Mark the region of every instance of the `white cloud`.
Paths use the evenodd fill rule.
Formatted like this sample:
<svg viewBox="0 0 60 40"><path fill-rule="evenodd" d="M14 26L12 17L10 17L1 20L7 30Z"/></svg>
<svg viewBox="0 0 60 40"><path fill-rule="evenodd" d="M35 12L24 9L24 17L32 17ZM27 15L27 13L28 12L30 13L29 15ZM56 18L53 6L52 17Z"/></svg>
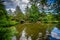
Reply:
<svg viewBox="0 0 60 40"><path fill-rule="evenodd" d="M5 10L9 11L11 9L13 13L15 10L14 8L10 8Z"/></svg>
<svg viewBox="0 0 60 40"><path fill-rule="evenodd" d="M8 2L4 4L10 7L11 6L14 8L9 8L6 10L12 9L10 10L15 11L14 7L18 6L16 5L20 6L21 10L24 11L29 1L30 0L10 0L12 1L8 3ZM13 5L12 6L12 4L13 4Z"/></svg>
<svg viewBox="0 0 60 40"><path fill-rule="evenodd" d="M30 1L28 0L10 0L12 1L18 5L21 3L28 3Z"/></svg>
<svg viewBox="0 0 60 40"><path fill-rule="evenodd" d="M22 2L28 3L30 1L28 0L22 0Z"/></svg>

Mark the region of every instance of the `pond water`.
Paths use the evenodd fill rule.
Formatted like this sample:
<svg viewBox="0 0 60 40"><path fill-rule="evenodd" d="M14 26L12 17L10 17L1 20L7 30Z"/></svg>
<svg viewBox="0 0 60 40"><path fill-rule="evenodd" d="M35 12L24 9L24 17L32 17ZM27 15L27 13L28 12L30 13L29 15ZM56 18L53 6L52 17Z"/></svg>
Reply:
<svg viewBox="0 0 60 40"><path fill-rule="evenodd" d="M30 37L29 35L28 40L32 40L31 35Z"/></svg>
<svg viewBox="0 0 60 40"><path fill-rule="evenodd" d="M26 30L25 28L22 32L20 39L21 40L27 40L25 29Z"/></svg>
<svg viewBox="0 0 60 40"><path fill-rule="evenodd" d="M32 40L31 36L30 35L27 39L27 36L25 35L27 35L25 31L27 29L24 29L21 34L21 36L19 40ZM12 40L16 40L16 36L14 36L13 35Z"/></svg>
<svg viewBox="0 0 60 40"><path fill-rule="evenodd" d="M26 28L24 28L21 33L21 35L19 39L20 40L32 40L32 37L30 36L27 37ZM41 31L39 34L38 32L38 38L35 40L42 40L43 33L42 35ZM16 36L14 36L13 35L12 40L16 40ZM49 35L48 29L46 32L46 36Z"/></svg>
<svg viewBox="0 0 60 40"><path fill-rule="evenodd" d="M16 40L16 36L14 36L13 35L12 40Z"/></svg>

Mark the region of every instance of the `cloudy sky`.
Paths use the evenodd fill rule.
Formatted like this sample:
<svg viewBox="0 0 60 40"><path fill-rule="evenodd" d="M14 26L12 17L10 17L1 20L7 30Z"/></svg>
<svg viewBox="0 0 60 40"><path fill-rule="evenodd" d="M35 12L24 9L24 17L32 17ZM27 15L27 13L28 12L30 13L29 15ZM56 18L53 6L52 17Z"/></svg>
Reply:
<svg viewBox="0 0 60 40"><path fill-rule="evenodd" d="M5 1L4 4L6 5L6 9L9 10L10 8L13 12L18 4L19 6L20 7L22 11L24 11L27 4L28 4L29 0L3 0ZM49 4L54 2L54 0L48 0L48 2Z"/></svg>
<svg viewBox="0 0 60 40"><path fill-rule="evenodd" d="M18 4L19 5L23 12L25 9L25 8L27 5L29 1L30 0L3 0L5 1L4 4L6 5L6 9L9 10L10 8L13 12Z"/></svg>

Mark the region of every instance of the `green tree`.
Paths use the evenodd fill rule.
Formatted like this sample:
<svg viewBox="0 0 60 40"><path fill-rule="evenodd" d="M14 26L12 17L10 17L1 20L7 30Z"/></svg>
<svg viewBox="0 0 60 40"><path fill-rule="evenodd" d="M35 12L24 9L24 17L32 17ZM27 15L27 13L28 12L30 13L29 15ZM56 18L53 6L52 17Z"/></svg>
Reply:
<svg viewBox="0 0 60 40"><path fill-rule="evenodd" d="M29 20L33 22L35 22L39 19L40 13L38 8L37 5L33 4L32 5L29 11L30 11L29 14L30 12Z"/></svg>
<svg viewBox="0 0 60 40"><path fill-rule="evenodd" d="M2 2L4 1L0 0L0 20L7 17L7 13L6 15L7 11L5 9L5 8ZM2 15L3 15L3 16L2 17Z"/></svg>
<svg viewBox="0 0 60 40"><path fill-rule="evenodd" d="M11 40L11 37L14 35L15 31L14 32L15 28L10 26L16 25L14 24L16 23L8 20L9 18L7 14L7 10L6 12L5 7L3 3L5 1L0 0L0 40Z"/></svg>
<svg viewBox="0 0 60 40"><path fill-rule="evenodd" d="M47 23L51 23L55 21L53 18L54 18L53 14L49 12L45 18Z"/></svg>
<svg viewBox="0 0 60 40"><path fill-rule="evenodd" d="M54 11L53 10L54 14L54 19L55 19L60 22L60 0L55 0L54 4L53 4L52 8Z"/></svg>

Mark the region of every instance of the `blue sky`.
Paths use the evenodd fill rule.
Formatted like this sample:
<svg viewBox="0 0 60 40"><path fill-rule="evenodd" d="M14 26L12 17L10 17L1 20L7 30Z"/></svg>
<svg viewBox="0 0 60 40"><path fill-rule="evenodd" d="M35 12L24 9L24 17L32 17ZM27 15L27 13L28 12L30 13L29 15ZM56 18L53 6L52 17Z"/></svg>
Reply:
<svg viewBox="0 0 60 40"><path fill-rule="evenodd" d="M24 11L29 1L30 0L3 0L6 2L4 4L6 5L6 9L9 10L10 8L13 12L18 4L19 6L20 7L22 11ZM55 0L48 0L48 4L52 4Z"/></svg>

